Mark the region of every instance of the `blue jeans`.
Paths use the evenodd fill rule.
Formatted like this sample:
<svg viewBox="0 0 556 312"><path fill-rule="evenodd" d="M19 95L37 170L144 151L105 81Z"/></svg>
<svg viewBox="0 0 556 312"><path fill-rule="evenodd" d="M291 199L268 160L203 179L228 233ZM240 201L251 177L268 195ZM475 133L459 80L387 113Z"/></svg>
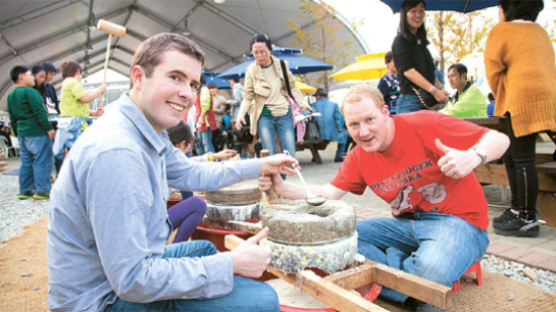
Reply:
<svg viewBox="0 0 556 312"><path fill-rule="evenodd" d="M40 136L18 137L20 148L20 156L21 166L19 176L19 187L20 193L34 190L38 192L48 192L51 188L51 177L50 175L53 163L52 141L50 139L47 135Z"/></svg>
<svg viewBox="0 0 556 312"><path fill-rule="evenodd" d="M357 221L358 241L358 252L369 259L450 287L463 275L470 266L480 260L486 251L489 243L487 232L480 229L458 217L449 215L429 212L415 212L412 219L401 217L373 218ZM402 303L409 296L384 287L380 295L392 300Z"/></svg>
<svg viewBox="0 0 556 312"><path fill-rule="evenodd" d="M260 116L258 122L258 131L263 149L268 149L271 155L276 154L275 135L276 131L282 148L282 151L287 150L292 157L295 157L296 148L295 141L294 128L291 113L286 114L288 115L277 117Z"/></svg>
<svg viewBox="0 0 556 312"><path fill-rule="evenodd" d="M212 152L214 153L215 152L214 148L212 144L212 131L209 129L205 130L207 131L200 132L202 146L204 150L204 153Z"/></svg>
<svg viewBox="0 0 556 312"><path fill-rule="evenodd" d="M398 99L396 106L396 113L398 114L418 111L421 109L421 105L417 96L418 95L412 94L401 94L399 98Z"/></svg>
<svg viewBox="0 0 556 312"><path fill-rule="evenodd" d="M194 312L217 311L230 312L243 311L247 312L264 311L272 311L278 312L280 309L277 295L273 289L266 283L254 281L246 278L234 276L234 284L232 292L224 296L210 299L178 299L150 302L152 303L139 303L129 302L119 299L114 303L107 307L105 311L133 311L137 312L148 311L183 311ZM191 241L168 245L163 256L165 258L194 257L201 257L217 253L216 247L211 243L207 241Z"/></svg>
<svg viewBox="0 0 556 312"><path fill-rule="evenodd" d="M342 158L345 154L346 146L347 145L348 133L346 129L345 131L339 132L337 138L337 149L335 158L338 159L338 158Z"/></svg>

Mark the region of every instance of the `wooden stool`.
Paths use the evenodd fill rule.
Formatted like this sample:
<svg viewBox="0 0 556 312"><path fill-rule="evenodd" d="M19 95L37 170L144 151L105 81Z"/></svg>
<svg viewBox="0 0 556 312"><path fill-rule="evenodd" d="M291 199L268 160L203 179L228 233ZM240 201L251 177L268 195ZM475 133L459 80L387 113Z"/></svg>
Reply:
<svg viewBox="0 0 556 312"><path fill-rule="evenodd" d="M482 274L481 268L480 261L478 261L469 268L463 275L468 274L472 272L475 272L476 278L476 282L478 286L482 286L483 285ZM453 286L452 291L454 292L458 292L460 287L460 284L461 276L460 278L457 282L453 283Z"/></svg>

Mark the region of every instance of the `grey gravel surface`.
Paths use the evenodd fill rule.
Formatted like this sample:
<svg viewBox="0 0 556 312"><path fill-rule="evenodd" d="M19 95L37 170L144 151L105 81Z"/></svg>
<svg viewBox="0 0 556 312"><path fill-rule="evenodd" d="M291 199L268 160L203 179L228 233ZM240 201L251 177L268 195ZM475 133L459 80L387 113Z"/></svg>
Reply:
<svg viewBox="0 0 556 312"><path fill-rule="evenodd" d="M48 202L34 202L30 199L22 200L17 199L18 189L18 177L5 175L0 173L0 248L4 247L8 239L21 235L24 226L32 224L47 214L48 208ZM509 278L526 283L553 294L556 294L556 274L549 271L538 269L490 255L485 255L481 263L483 269L504 275ZM327 162L321 166L310 162L311 157L309 151L298 152L297 157L305 168L304 174L310 182L317 183L322 182L324 172L333 176L340 164ZM372 192L365 192L364 196L347 195L344 200L352 205L361 205L378 199L372 197ZM8 167L18 168L19 164L18 158L10 158ZM329 147L326 152L332 154L320 153L323 158L333 158L334 148Z"/></svg>
<svg viewBox="0 0 556 312"><path fill-rule="evenodd" d="M23 200L19 200L17 196L19 189L18 176L11 176L0 173L0 248L5 246L7 240L13 237L20 236L23 232L23 227L34 223L39 219L46 215L48 210L48 202L35 202L31 199ZM6 167L18 167L19 163L10 159L10 164Z"/></svg>

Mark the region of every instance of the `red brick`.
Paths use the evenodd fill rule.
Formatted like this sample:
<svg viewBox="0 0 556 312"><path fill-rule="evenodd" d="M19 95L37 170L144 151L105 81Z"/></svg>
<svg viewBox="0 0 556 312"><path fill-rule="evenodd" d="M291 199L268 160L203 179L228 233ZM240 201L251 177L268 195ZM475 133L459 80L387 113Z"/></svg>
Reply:
<svg viewBox="0 0 556 312"><path fill-rule="evenodd" d="M551 256L551 257L537 264L536 267L537 267L554 272L556 273L556 256Z"/></svg>
<svg viewBox="0 0 556 312"><path fill-rule="evenodd" d="M534 266L536 266L549 258L553 257L551 255L537 251L530 251L532 252L528 254L520 258L519 257L519 262L529 265Z"/></svg>
<svg viewBox="0 0 556 312"><path fill-rule="evenodd" d="M487 253L495 255L500 255L504 252L509 250L515 248L516 246L502 242L496 241L490 244L487 250Z"/></svg>
<svg viewBox="0 0 556 312"><path fill-rule="evenodd" d="M520 258L530 253L531 251L532 250L526 248L520 247L515 247L504 251L500 253L500 256L511 260L516 260L516 261Z"/></svg>

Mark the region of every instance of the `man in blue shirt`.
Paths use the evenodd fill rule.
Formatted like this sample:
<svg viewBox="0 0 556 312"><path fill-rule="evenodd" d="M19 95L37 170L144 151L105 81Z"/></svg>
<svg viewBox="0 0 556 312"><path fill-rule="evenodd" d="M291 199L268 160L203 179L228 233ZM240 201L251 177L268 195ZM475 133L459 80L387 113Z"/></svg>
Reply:
<svg viewBox="0 0 556 312"><path fill-rule="evenodd" d="M338 142L338 145L335 157L335 162L342 162L344 157L345 149L347 138L347 132L344 126L344 120L339 110L338 104L329 100L327 97L328 95L325 89L319 87L314 95L317 101L311 104L314 111L321 113L321 116L315 118L319 126L320 138L321 140L334 141Z"/></svg>
<svg viewBox="0 0 556 312"><path fill-rule="evenodd" d="M207 241L196 241L165 245L171 230L166 210L168 187L184 190L214 190L232 183L270 173L295 174L291 165L298 165L294 159L281 154L259 160L255 159L229 163L198 163L188 159L182 152L171 145L166 130L183 119L194 102L205 56L196 43L180 35L162 32L146 40L137 49L131 65L131 89L128 94L124 94L78 139L68 155L53 189L49 215L47 250L49 270L49 308L54 311L160 311L169 310L192 311L279 311L278 299L274 291L266 284L233 275L259 277L269 264L269 249L256 244L269 232L264 230L233 251L217 253L215 246Z"/></svg>

